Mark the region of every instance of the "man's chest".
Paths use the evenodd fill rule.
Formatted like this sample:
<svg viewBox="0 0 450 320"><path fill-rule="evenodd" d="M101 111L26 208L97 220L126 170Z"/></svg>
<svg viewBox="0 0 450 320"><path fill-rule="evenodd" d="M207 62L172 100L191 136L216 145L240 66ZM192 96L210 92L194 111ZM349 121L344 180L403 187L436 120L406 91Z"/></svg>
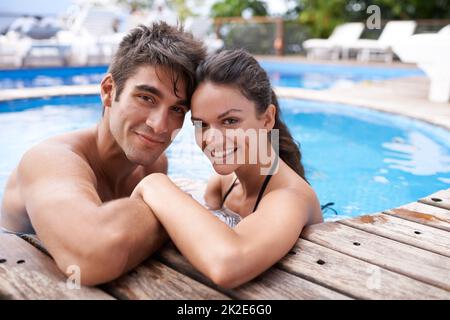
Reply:
<svg viewBox="0 0 450 320"><path fill-rule="evenodd" d="M145 176L142 172L134 172L122 181L114 185L110 183L105 179L97 179L97 191L102 201L105 202L125 197L129 197L137 185Z"/></svg>

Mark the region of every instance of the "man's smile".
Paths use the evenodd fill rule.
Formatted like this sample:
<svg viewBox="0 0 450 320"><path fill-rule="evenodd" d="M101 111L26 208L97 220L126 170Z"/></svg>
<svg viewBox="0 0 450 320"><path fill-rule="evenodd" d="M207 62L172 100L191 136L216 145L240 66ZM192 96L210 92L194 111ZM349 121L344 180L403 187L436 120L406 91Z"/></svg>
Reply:
<svg viewBox="0 0 450 320"><path fill-rule="evenodd" d="M165 140L161 138L155 138L146 134L135 132L139 139L145 144L151 146L160 146L166 143L166 140Z"/></svg>

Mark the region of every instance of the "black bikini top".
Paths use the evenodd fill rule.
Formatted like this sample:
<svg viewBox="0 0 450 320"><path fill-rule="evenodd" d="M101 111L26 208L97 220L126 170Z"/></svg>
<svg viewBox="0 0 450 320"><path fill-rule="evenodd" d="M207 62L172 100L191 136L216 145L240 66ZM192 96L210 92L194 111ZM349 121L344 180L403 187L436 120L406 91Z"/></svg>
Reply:
<svg viewBox="0 0 450 320"><path fill-rule="evenodd" d="M254 208L252 212L256 211L257 208L267 186L272 176L273 175L267 175L259 192ZM229 195L236 184L238 178L236 177L233 182L232 184L225 194L223 198L222 205L222 207L224 203L228 195Z"/></svg>

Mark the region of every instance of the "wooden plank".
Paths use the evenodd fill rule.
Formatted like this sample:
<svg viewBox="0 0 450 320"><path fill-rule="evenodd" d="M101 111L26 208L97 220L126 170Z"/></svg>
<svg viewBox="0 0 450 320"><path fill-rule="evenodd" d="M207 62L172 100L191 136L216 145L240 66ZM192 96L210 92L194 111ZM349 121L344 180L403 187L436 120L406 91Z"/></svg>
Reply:
<svg viewBox="0 0 450 320"><path fill-rule="evenodd" d="M349 299L349 297L296 276L275 268L270 269L258 277L247 283L235 289L229 289L221 288L215 285L208 279L195 269L173 246L166 246L159 254L159 259L176 270L193 278L209 286L217 289L236 299L341 299L339 300Z"/></svg>
<svg viewBox="0 0 450 320"><path fill-rule="evenodd" d="M429 196L419 200L419 202L425 203L434 206L450 210L450 189L445 189L447 190L442 190L435 193Z"/></svg>
<svg viewBox="0 0 450 320"><path fill-rule="evenodd" d="M352 257L303 239L299 239L296 245L287 256L276 265L280 268L314 282L336 290L354 298L363 299L450 299L450 292L385 269L361 260Z"/></svg>
<svg viewBox="0 0 450 320"><path fill-rule="evenodd" d="M348 219L337 221L339 223L388 238L394 240L446 256L450 258L450 232L445 231L392 216L384 214L376 214L372 215L366 215L351 219Z"/></svg>
<svg viewBox="0 0 450 320"><path fill-rule="evenodd" d="M72 288L66 284L66 277L57 267L52 259L25 241L14 235L0 233L0 298L5 299L113 299L113 297L97 288L88 287Z"/></svg>
<svg viewBox="0 0 450 320"><path fill-rule="evenodd" d="M141 300L145 299L160 300L169 299L173 300L186 299L190 299L227 300L229 297L211 288L176 271L160 262L153 259L149 259L131 272L114 281L103 286L106 291L121 299L134 300Z"/></svg>
<svg viewBox="0 0 450 320"><path fill-rule="evenodd" d="M384 211L384 213L405 219L411 221L416 222L447 231L450 231L450 212L445 209L418 202L413 202L397 208Z"/></svg>
<svg viewBox="0 0 450 320"><path fill-rule="evenodd" d="M338 223L330 222L311 226L305 229L301 236L303 238L337 251L352 256L395 272L403 274L446 290L450 290L450 259L441 255L421 249L350 227Z"/></svg>

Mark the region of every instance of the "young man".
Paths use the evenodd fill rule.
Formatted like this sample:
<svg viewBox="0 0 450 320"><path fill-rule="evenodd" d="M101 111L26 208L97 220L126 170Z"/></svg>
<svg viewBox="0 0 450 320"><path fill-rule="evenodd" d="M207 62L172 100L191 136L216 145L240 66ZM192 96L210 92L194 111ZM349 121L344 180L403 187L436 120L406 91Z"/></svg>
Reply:
<svg viewBox="0 0 450 320"><path fill-rule="evenodd" d="M104 111L102 118L95 127L65 134L46 140L27 151L10 177L5 190L1 211L1 226L4 231L15 233L35 233L63 272L68 273L73 265L80 267L81 284L93 285L112 280L137 265L157 249L167 239L167 235L147 205L139 198L129 197L135 187L146 175L157 172L167 173L167 160L164 153L176 133L182 126L195 84L195 68L205 56L205 49L201 43L194 40L190 34L161 22L148 27L139 26L123 39L106 75L101 82L101 95Z"/></svg>

